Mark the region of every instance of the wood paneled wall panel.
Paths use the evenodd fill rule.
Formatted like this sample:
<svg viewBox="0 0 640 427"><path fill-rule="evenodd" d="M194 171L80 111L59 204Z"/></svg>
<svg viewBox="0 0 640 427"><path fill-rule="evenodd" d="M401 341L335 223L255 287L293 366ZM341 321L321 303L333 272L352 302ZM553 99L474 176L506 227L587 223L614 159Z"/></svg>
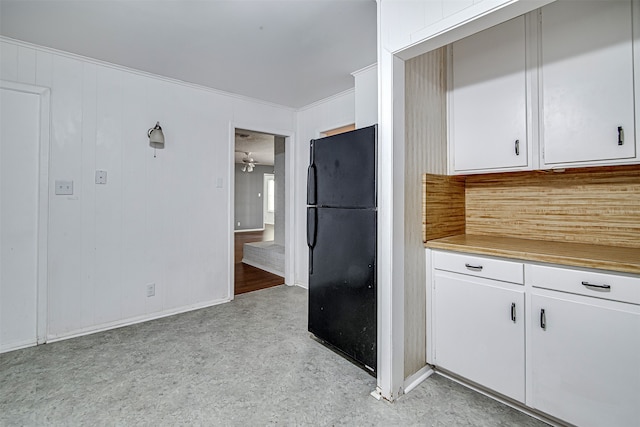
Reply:
<svg viewBox="0 0 640 427"><path fill-rule="evenodd" d="M547 172L528 172L509 174L498 174L470 176L466 178L466 234L491 235L553 241L585 243L636 248L640 247L640 165L629 166L571 169L561 173Z"/></svg>
<svg viewBox="0 0 640 427"><path fill-rule="evenodd" d="M405 297L405 348L404 371L406 378L425 366L426 362L426 296L425 291L426 271L421 214L422 210L422 176L425 171L446 174L446 96L445 49L439 49L407 61L405 65L405 215L405 253L404 293Z"/></svg>
<svg viewBox="0 0 640 427"><path fill-rule="evenodd" d="M229 143L230 122L294 131L297 114L289 109L265 104L216 91L41 47L0 39L0 78L51 88L48 228L47 319L48 339L56 339L227 301L231 275L229 217L231 153ZM339 119L348 111L353 122L353 98L352 94L336 98L339 106L324 107L319 115L304 119L310 129L325 128L314 125L321 117L333 124L344 124L350 121ZM166 125L167 148L154 154L144 133L157 120ZM74 180L74 194L70 197L54 196L51 189L57 179ZM108 171L108 185L95 185L94 177L97 169ZM155 284L156 296L147 298L144 289L150 282ZM306 161L309 155L299 150Z"/></svg>
<svg viewBox="0 0 640 427"><path fill-rule="evenodd" d="M412 170L410 165L420 165L419 174L428 173L445 175L447 171L447 120L446 97L446 49L442 48L407 61L405 65L405 119L406 171Z"/></svg>

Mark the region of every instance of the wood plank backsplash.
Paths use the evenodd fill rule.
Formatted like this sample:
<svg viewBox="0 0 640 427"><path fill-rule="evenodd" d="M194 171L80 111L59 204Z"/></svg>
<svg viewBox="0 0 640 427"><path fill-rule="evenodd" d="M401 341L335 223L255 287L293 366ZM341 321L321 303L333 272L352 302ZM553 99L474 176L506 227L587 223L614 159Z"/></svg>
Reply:
<svg viewBox="0 0 640 427"><path fill-rule="evenodd" d="M466 234L503 236L530 239L581 243L640 248L640 165L627 166L569 169L560 173L539 171L466 176Z"/></svg>
<svg viewBox="0 0 640 427"><path fill-rule="evenodd" d="M429 174L423 174L423 213L422 220L424 241L457 235L465 233L465 178L460 176L453 176Z"/></svg>

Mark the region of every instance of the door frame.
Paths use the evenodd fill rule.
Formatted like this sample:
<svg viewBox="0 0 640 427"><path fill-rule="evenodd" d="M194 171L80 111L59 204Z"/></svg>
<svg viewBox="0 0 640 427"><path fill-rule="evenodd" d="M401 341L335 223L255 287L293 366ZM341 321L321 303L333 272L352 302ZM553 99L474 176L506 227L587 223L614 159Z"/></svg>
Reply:
<svg viewBox="0 0 640 427"><path fill-rule="evenodd" d="M38 201L37 262L36 341L37 345L45 343L47 339L48 310L48 230L49 208L49 177L50 127L51 123L50 114L50 106L51 92L49 88L27 84L0 80L0 88L39 96L40 117L39 122L40 126L39 133L39 151L38 166L39 170Z"/></svg>
<svg viewBox="0 0 640 427"><path fill-rule="evenodd" d="M235 129L243 129L285 137L285 235L284 239L285 253L284 273L285 285L294 286L294 268L295 220L294 215L295 201L293 184L295 147L295 133L290 130L272 128L259 124L247 122L237 122L229 121L229 146L228 159L229 171L227 179L229 183L228 204L228 258L227 265L229 270L228 299L234 300L234 284L235 280L234 259L235 183Z"/></svg>

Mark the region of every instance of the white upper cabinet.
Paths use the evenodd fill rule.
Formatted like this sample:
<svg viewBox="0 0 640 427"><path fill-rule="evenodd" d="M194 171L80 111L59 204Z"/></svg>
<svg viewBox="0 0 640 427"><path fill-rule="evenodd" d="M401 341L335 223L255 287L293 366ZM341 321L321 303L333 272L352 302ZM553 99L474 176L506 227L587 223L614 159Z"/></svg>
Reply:
<svg viewBox="0 0 640 427"><path fill-rule="evenodd" d="M577 2L560 0L542 8L540 12L540 41L541 63L540 80L541 114L540 118L541 158L541 168L582 164L612 164L632 161L637 157L634 124L634 90L632 28L632 0L614 0Z"/></svg>
<svg viewBox="0 0 640 427"><path fill-rule="evenodd" d="M451 44L451 77L449 119L449 144L454 173L482 172L488 170L529 169L527 84L525 18L521 16Z"/></svg>

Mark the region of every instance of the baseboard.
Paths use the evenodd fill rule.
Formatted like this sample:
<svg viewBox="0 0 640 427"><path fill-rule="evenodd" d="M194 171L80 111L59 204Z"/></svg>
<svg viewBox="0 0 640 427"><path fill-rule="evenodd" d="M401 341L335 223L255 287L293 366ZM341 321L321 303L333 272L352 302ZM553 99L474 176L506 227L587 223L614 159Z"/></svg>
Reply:
<svg viewBox="0 0 640 427"><path fill-rule="evenodd" d="M434 373L433 367L426 365L416 372L405 379L404 384L404 394L408 393L414 389L421 383Z"/></svg>
<svg viewBox="0 0 640 427"><path fill-rule="evenodd" d="M308 290L308 285L305 283L300 282L296 281L295 281L293 286L296 286L302 288L306 290Z"/></svg>
<svg viewBox="0 0 640 427"><path fill-rule="evenodd" d="M262 265L253 261L242 258L242 263L255 267L268 272L275 275L279 276L284 277L284 273L276 270L270 267Z"/></svg>
<svg viewBox="0 0 640 427"><path fill-rule="evenodd" d="M4 353L8 352L25 348L31 347L37 345L35 344L37 343L30 339L31 340L26 340L8 345L2 346L0 346L0 353Z"/></svg>
<svg viewBox="0 0 640 427"><path fill-rule="evenodd" d="M477 392L501 403L527 415L544 422L554 427L562 427L568 425L561 420L560 420L538 411L520 402L511 399L505 396L496 393L477 384L456 376L448 371L444 371L440 369L436 369L434 373L449 379Z"/></svg>
<svg viewBox="0 0 640 427"><path fill-rule="evenodd" d="M263 231L266 229L264 228L257 228L253 229L246 229L234 230L234 233L251 232Z"/></svg>
<svg viewBox="0 0 640 427"><path fill-rule="evenodd" d="M61 334L48 334L46 342L51 343L96 333L140 323L200 309L222 304L230 301L230 298L222 299L204 302L181 307L160 312L156 312L148 315L143 315L131 318L114 321L76 330Z"/></svg>

